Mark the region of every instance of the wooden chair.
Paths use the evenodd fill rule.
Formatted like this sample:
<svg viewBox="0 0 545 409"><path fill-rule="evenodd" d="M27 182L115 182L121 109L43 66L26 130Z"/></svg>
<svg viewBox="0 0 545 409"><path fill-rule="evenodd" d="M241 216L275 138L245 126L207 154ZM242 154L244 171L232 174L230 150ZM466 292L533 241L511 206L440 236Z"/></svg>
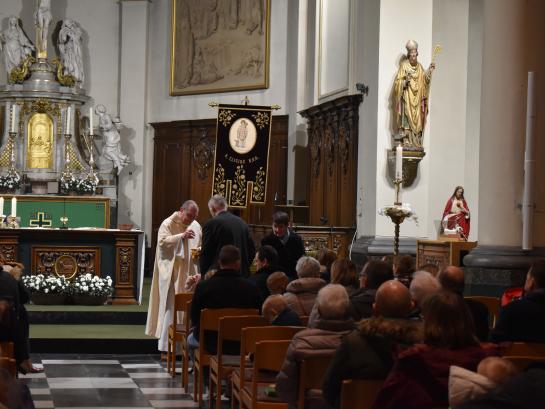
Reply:
<svg viewBox="0 0 545 409"><path fill-rule="evenodd" d="M264 326L266 327L253 327L243 328L241 335L241 351L239 368L235 369L232 374L232 387L231 408L234 409L241 407L241 395L240 391L244 388L247 381L252 381L253 377L253 368L247 368L248 361L244 358L250 354L255 354L257 342L268 340L291 340L296 333L304 329L304 327ZM259 376L259 382L275 383L276 372L262 373L257 376Z"/></svg>
<svg viewBox="0 0 545 409"><path fill-rule="evenodd" d="M363 409L370 409L383 385L385 380L357 380L347 379L349 380L344 380L342 384L340 409L350 409L354 408Z"/></svg>
<svg viewBox="0 0 545 409"><path fill-rule="evenodd" d="M210 359L212 355L207 352L204 347L205 331L218 331L219 323L220 318L231 316L244 316L259 315L259 311L256 309L225 308L221 309L203 309L200 316L199 337L200 347L195 350L193 371L194 381L194 401L198 402L198 407L202 406L204 383L204 368L210 366Z"/></svg>
<svg viewBox="0 0 545 409"><path fill-rule="evenodd" d="M333 356L331 353L327 355L321 355L309 357L302 360L299 366L298 404L298 408L305 408L305 401L306 391L310 389L317 389L321 390L322 388L324 378Z"/></svg>
<svg viewBox="0 0 545 409"><path fill-rule="evenodd" d="M503 358L512 362L518 370L522 372L523 371L529 366L534 363L545 363L545 357L520 356L504 356Z"/></svg>
<svg viewBox="0 0 545 409"><path fill-rule="evenodd" d="M187 307L187 302L192 300L193 294L185 292L176 294L175 293L173 318L172 322L169 326L168 331L167 369L173 378L176 374L176 351L178 342L184 342L187 336L189 329L186 325L188 321L184 319L184 323L178 323L178 313L183 312L185 319L189 314Z"/></svg>
<svg viewBox="0 0 545 409"><path fill-rule="evenodd" d="M17 377L17 368L15 359L6 357L0 357L0 368L4 368L5 369L15 378Z"/></svg>
<svg viewBox="0 0 545 409"><path fill-rule="evenodd" d="M538 359L541 358L545 358L545 343L536 343L518 342L514 342L509 344L504 348L502 352L502 356L515 356L530 357Z"/></svg>
<svg viewBox="0 0 545 409"><path fill-rule="evenodd" d="M13 358L14 358L14 346L13 342L0 342L0 357Z"/></svg>
<svg viewBox="0 0 545 409"><path fill-rule="evenodd" d="M499 317L500 309L500 299L496 297L482 296L468 296L464 298L476 301L486 306L486 307L491 318L490 322L491 322L490 328L494 328Z"/></svg>
<svg viewBox="0 0 545 409"><path fill-rule="evenodd" d="M240 342L242 329L248 327L256 327L268 325L268 320L262 316L238 316L236 317L226 317L220 318L218 332L217 355L210 358L209 396L212 397L216 386L217 386L216 403L216 408L221 409L222 380L226 378L235 368L239 367L241 359L240 350L238 355L223 355L223 347L225 341ZM212 398L209 398L209 408L212 409Z"/></svg>
<svg viewBox="0 0 545 409"><path fill-rule="evenodd" d="M181 341L182 367L182 372L181 376L182 380L182 386L187 392L189 385L189 362L190 360L189 349L187 345L187 337L189 334L190 323L191 324L190 320L191 300L186 303L185 311L187 311L184 317L184 325L187 330L183 340Z"/></svg>
<svg viewBox="0 0 545 409"><path fill-rule="evenodd" d="M260 382L260 373L264 371L267 372L278 372L281 368L285 359L286 352L291 342L290 340L277 340L275 341L261 341L256 344L253 365L253 374L251 383L240 390L242 409L288 409L288 403L284 402L279 398L266 395L265 390L272 382Z"/></svg>

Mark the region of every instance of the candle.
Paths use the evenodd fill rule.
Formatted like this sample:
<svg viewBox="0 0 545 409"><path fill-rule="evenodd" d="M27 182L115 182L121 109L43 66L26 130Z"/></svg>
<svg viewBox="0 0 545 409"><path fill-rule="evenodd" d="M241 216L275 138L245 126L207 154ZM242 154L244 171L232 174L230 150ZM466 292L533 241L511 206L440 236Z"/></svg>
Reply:
<svg viewBox="0 0 545 409"><path fill-rule="evenodd" d="M4 213L4 198L2 197L0 197L0 213L3 217Z"/></svg>
<svg viewBox="0 0 545 409"><path fill-rule="evenodd" d="M10 108L10 131L11 133L15 133L16 131L16 110L17 106L16 104L12 104Z"/></svg>
<svg viewBox="0 0 545 409"><path fill-rule="evenodd" d="M65 134L71 134L71 109L70 105L67 109L66 114L66 121L65 130Z"/></svg>
<svg viewBox="0 0 545 409"><path fill-rule="evenodd" d="M94 130L93 122L94 116L93 107L90 107L89 110L89 134L92 135L94 134L93 128Z"/></svg>
<svg viewBox="0 0 545 409"><path fill-rule="evenodd" d="M12 217L16 217L17 201L17 200L14 196L12 199L11 211L11 215Z"/></svg>
<svg viewBox="0 0 545 409"><path fill-rule="evenodd" d="M399 144L396 148L396 167L395 176L396 180L402 180L403 174L402 168L403 156L403 148L401 144Z"/></svg>

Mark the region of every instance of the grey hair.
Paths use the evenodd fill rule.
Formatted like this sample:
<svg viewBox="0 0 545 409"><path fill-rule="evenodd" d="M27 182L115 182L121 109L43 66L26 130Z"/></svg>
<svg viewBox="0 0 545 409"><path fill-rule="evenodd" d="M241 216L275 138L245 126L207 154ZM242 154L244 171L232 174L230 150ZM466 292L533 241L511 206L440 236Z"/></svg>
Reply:
<svg viewBox="0 0 545 409"><path fill-rule="evenodd" d="M414 273L409 289L411 297L416 304L421 307L424 299L433 294L437 292L441 289L439 282L432 274L428 272L423 270L419 270Z"/></svg>
<svg viewBox="0 0 545 409"><path fill-rule="evenodd" d="M328 284L319 291L315 303L321 317L323 318L330 319L341 318L345 316L349 305L349 298L345 287L339 284Z"/></svg>
<svg viewBox="0 0 545 409"><path fill-rule="evenodd" d="M320 277L320 263L315 258L308 256L301 256L297 262L296 267L296 271L299 278L312 277Z"/></svg>
<svg viewBox="0 0 545 409"><path fill-rule="evenodd" d="M181 209L183 209L185 211L189 210L192 207L196 208L197 211L199 211L199 207L195 201L193 200L187 200L182 204Z"/></svg>
<svg viewBox="0 0 545 409"><path fill-rule="evenodd" d="M224 210L228 208L228 205L226 200L223 196L216 194L211 197L208 202L208 206L211 211L213 209L218 210Z"/></svg>

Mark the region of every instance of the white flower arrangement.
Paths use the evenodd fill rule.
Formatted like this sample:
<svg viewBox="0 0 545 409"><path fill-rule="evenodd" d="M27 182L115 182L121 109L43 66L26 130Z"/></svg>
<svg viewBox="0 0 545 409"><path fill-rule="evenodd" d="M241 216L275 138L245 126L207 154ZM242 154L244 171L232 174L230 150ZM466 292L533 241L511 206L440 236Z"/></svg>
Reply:
<svg viewBox="0 0 545 409"><path fill-rule="evenodd" d="M108 276L104 278L88 273L78 275L73 281L70 286L70 293L73 295L107 296L110 296L113 292L113 280Z"/></svg>
<svg viewBox="0 0 545 409"><path fill-rule="evenodd" d="M389 205L382 208L378 210L378 214L384 216L402 218L402 220L406 218L414 221L417 226L418 224L418 217L415 211L414 211L409 203L404 203L401 205Z"/></svg>
<svg viewBox="0 0 545 409"><path fill-rule="evenodd" d="M41 274L35 275L26 275L22 277L22 281L24 285L31 293L54 294L67 294L69 289L70 284L64 276L47 275Z"/></svg>
<svg viewBox="0 0 545 409"><path fill-rule="evenodd" d="M14 170L16 169L10 169L6 175L4 175L0 176L0 187L6 189L10 190L14 190L20 187L21 181L21 176Z"/></svg>
<svg viewBox="0 0 545 409"><path fill-rule="evenodd" d="M63 173L60 179L60 187L62 191L66 193L72 191L79 193L94 193L98 185L98 179L94 174L90 177L79 178L70 173Z"/></svg>

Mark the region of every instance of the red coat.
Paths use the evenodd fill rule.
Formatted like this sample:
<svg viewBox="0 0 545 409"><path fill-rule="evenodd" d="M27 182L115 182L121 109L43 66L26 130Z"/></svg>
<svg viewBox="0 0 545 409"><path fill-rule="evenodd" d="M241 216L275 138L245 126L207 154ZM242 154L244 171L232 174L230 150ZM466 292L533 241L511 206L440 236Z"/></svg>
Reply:
<svg viewBox="0 0 545 409"><path fill-rule="evenodd" d="M454 350L450 349L432 347L423 344L419 344L401 353L392 370L388 376L374 404L372 409L421 409L441 407L448 407L448 383L450 366L455 365L475 372L479 362L486 357L497 353L495 349L487 349L477 346Z"/></svg>
<svg viewBox="0 0 545 409"><path fill-rule="evenodd" d="M461 227L466 240L469 236L470 228L470 218L465 216L467 215L461 212L451 216L448 221L447 227L450 229L454 229L457 223ZM447 202L443 214L443 219L450 214L453 202L455 198L453 195ZM465 199L462 199L462 204L465 209L469 212L469 208Z"/></svg>

